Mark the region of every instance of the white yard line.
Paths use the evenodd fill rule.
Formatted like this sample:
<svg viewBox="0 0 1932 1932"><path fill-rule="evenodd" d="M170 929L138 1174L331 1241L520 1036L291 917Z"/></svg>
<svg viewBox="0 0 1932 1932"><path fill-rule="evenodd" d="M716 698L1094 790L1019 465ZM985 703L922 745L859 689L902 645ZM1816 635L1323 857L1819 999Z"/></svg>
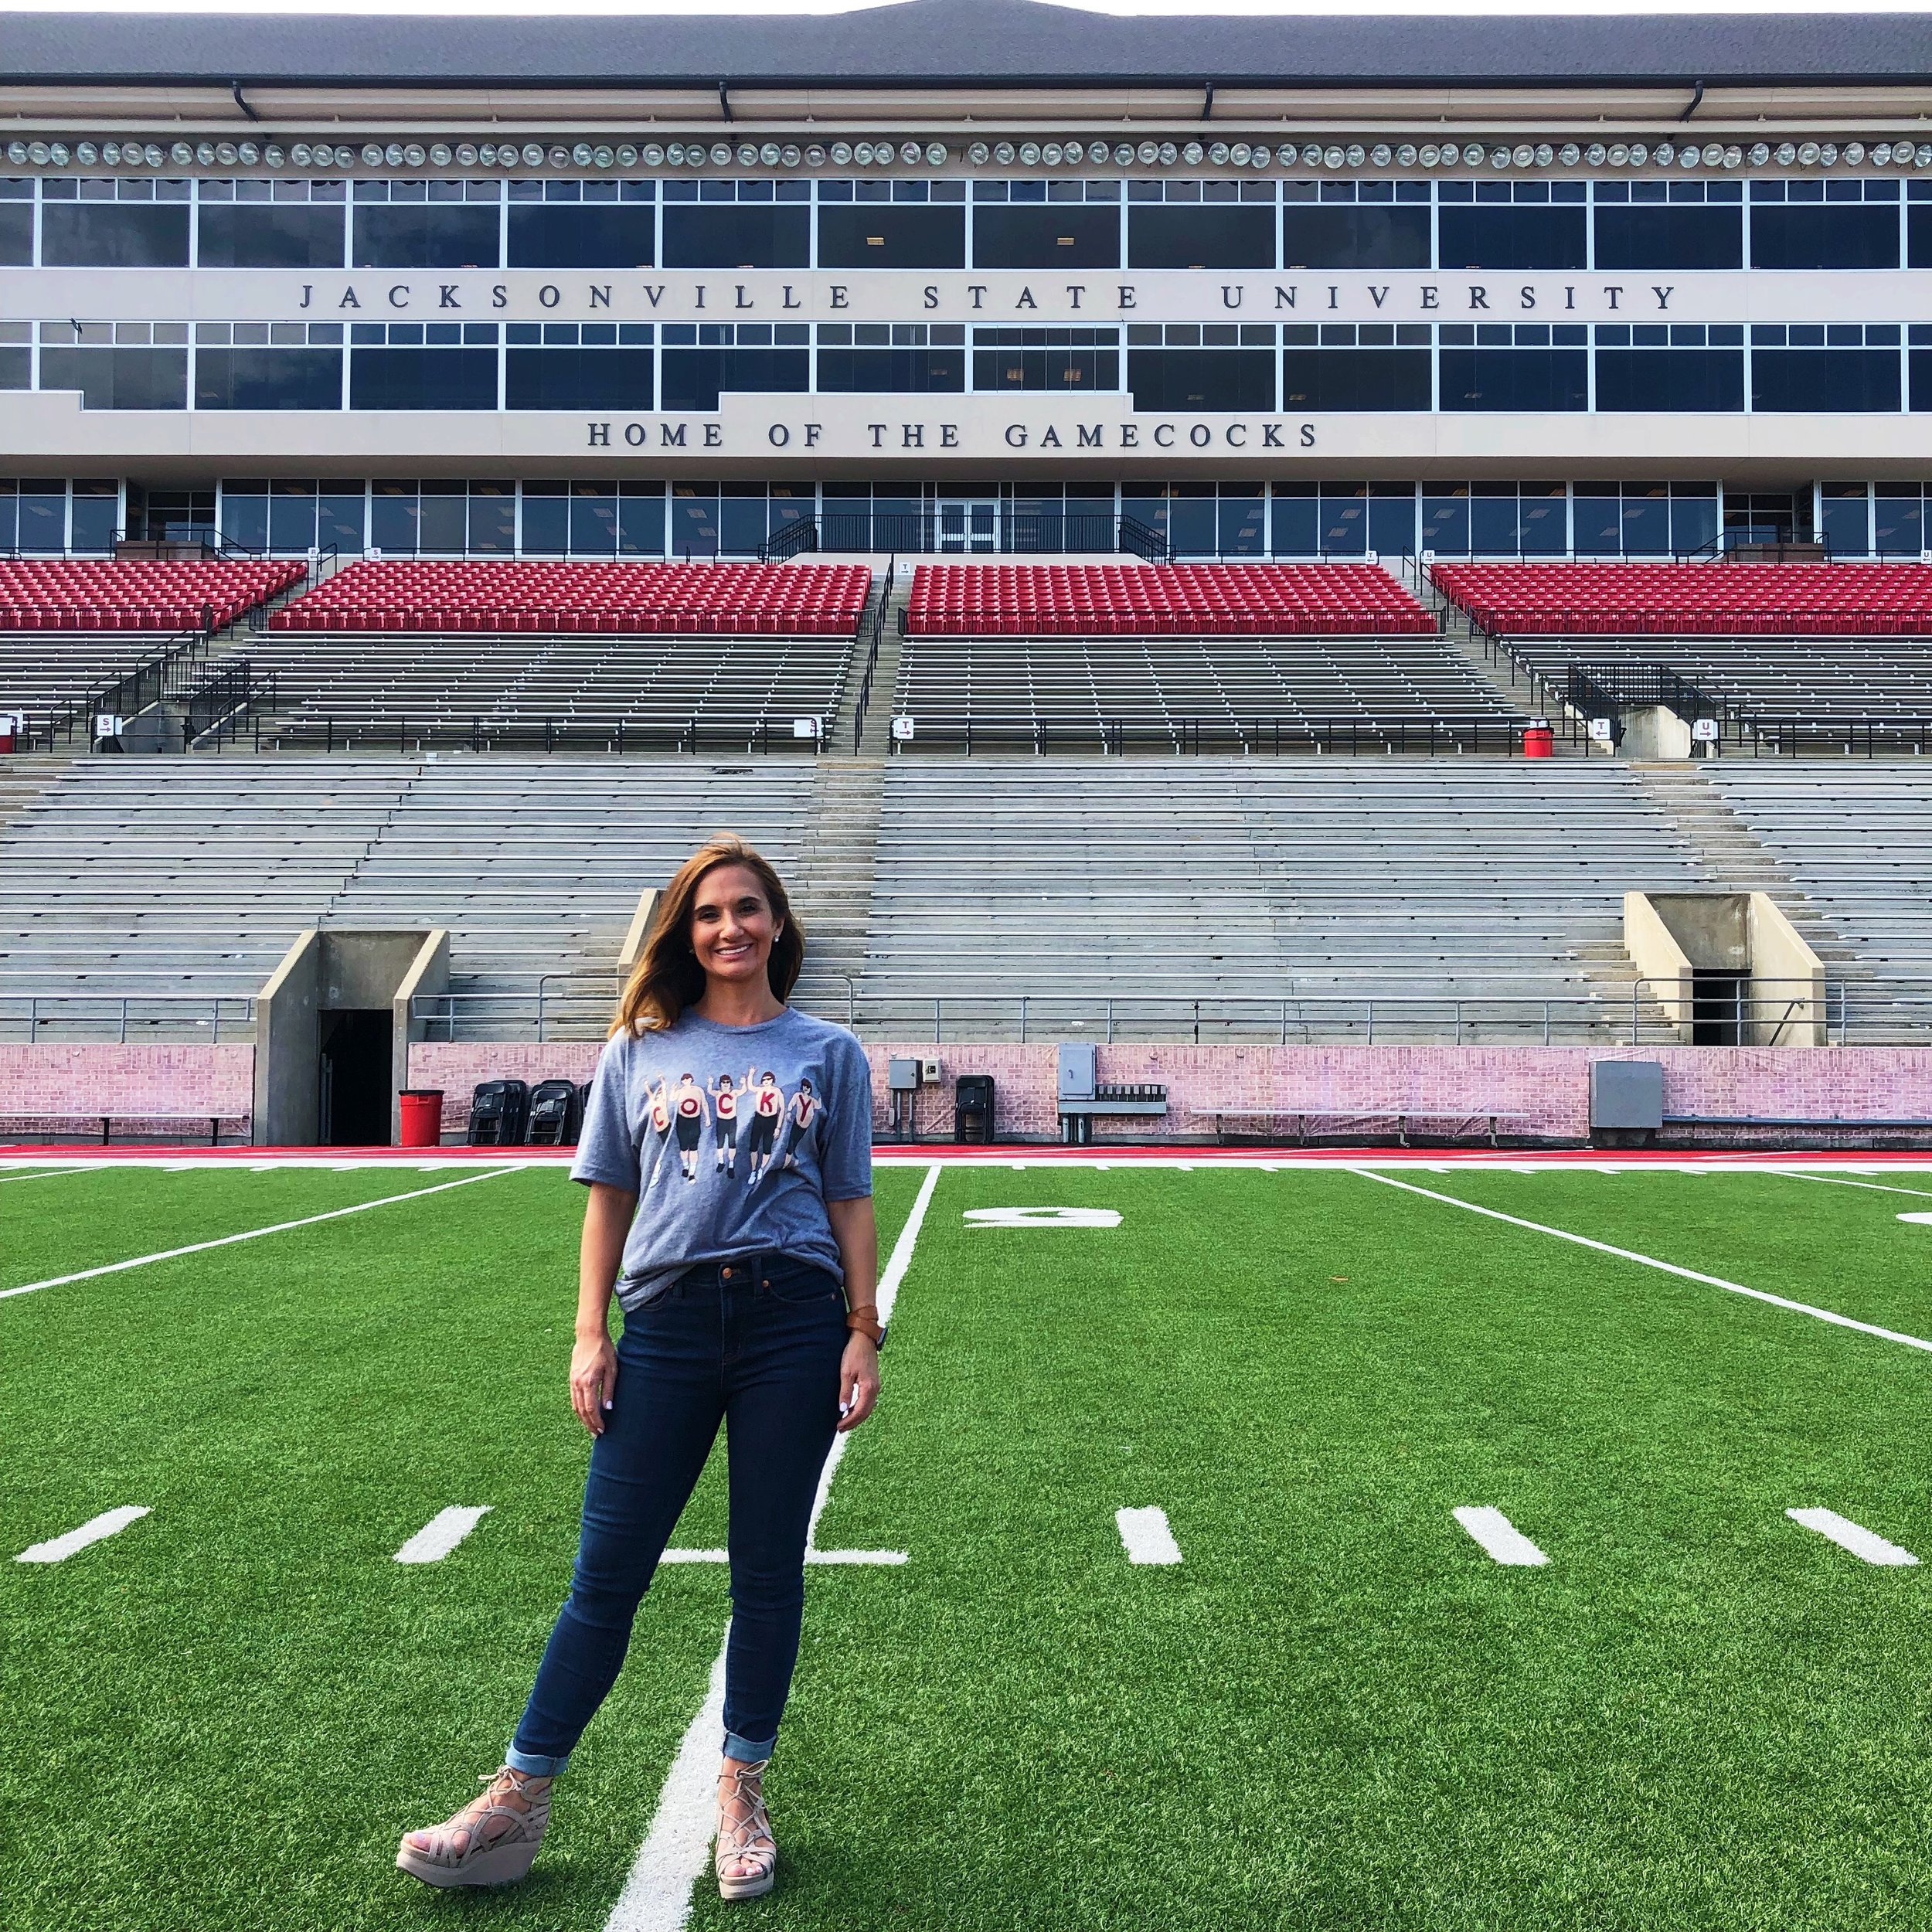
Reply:
<svg viewBox="0 0 1932 1932"><path fill-rule="evenodd" d="M440 1562L461 1543L493 1506L450 1506L442 1510L394 1553L393 1560L400 1564L420 1565Z"/></svg>
<svg viewBox="0 0 1932 1932"><path fill-rule="evenodd" d="M85 1167L70 1168L21 1172L9 1172L0 1175L0 1184L12 1182L40 1180L91 1172L96 1170Z"/></svg>
<svg viewBox="0 0 1932 1932"><path fill-rule="evenodd" d="M1783 1177L1883 1192L1907 1195L1917 1198L1932 1199L1932 1190L1902 1187L1869 1181L1852 1179L1835 1175L1788 1170Z"/></svg>
<svg viewBox="0 0 1932 1932"><path fill-rule="evenodd" d="M520 1170L506 1166L427 1188L358 1203L305 1217L104 1265L0 1291L0 1299L22 1295L49 1287L98 1277L317 1224L386 1206L420 1199Z"/></svg>
<svg viewBox="0 0 1932 1932"><path fill-rule="evenodd" d="M1665 1261L1661 1259L1474 1203L1363 1168L1349 1169L1362 1177L1529 1231L1536 1232L1838 1326L1932 1354L1932 1341L1864 1322L1835 1312Z"/></svg>
<svg viewBox="0 0 1932 1932"><path fill-rule="evenodd" d="M1543 1566L1549 1562L1546 1554L1514 1526L1502 1512L1490 1506L1465 1506L1454 1509L1451 1513L1458 1524L1498 1564L1507 1566Z"/></svg>
<svg viewBox="0 0 1932 1932"><path fill-rule="evenodd" d="M111 1509L60 1536L33 1545L18 1555L16 1562L49 1565L63 1562L80 1550L114 1536L151 1512L148 1507L127 1505Z"/></svg>
<svg viewBox="0 0 1932 1932"><path fill-rule="evenodd" d="M1825 1508L1787 1509L1787 1517L1874 1566L1900 1567L1917 1566L1920 1560L1915 1555L1852 1521Z"/></svg>
<svg viewBox="0 0 1932 1932"><path fill-rule="evenodd" d="M1123 1508L1116 1510L1116 1521L1120 1536L1131 1565L1178 1566L1182 1560L1182 1553L1173 1536L1165 1512L1158 1507Z"/></svg>
<svg viewBox="0 0 1932 1932"><path fill-rule="evenodd" d="M607 1923L606 1932L682 1932L691 1912L692 1887L706 1866L713 1828L718 1740L722 1730L725 1658L729 1624L712 1672L706 1699L687 1730L664 1783L650 1828ZM930 1166L879 1282L876 1299L882 1321L889 1320L942 1168L936 1162ZM817 1489L808 1533L808 1562L812 1561L817 1526L850 1436L835 1436ZM816 1560L891 1560L897 1553L821 1553ZM724 1552L665 1552L665 1560L711 1561Z"/></svg>

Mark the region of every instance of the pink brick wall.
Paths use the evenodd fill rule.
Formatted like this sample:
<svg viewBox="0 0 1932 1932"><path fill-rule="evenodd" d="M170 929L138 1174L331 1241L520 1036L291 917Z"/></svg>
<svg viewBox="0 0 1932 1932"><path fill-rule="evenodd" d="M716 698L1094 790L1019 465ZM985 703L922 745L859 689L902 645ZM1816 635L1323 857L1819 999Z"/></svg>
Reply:
<svg viewBox="0 0 1932 1932"><path fill-rule="evenodd" d="M1096 1134L1111 1141L1213 1138L1214 1107L1275 1109L1279 1119L1228 1124L1291 1140L1301 1111L1355 1116L1344 1132L1393 1139L1397 1114L1446 1116L1413 1131L1484 1132L1488 1113L1522 1116L1502 1130L1520 1137L1580 1141L1588 1134L1589 1065L1594 1058L1660 1059L1665 1065L1667 1112L1787 1117L1932 1118L1932 1049L1639 1049L1123 1045L1099 1047L1100 1077L1107 1083L1160 1083L1169 1090L1166 1117L1100 1121ZM1057 1139L1053 1045L942 1045L943 1083L920 1093L916 1127L921 1139L952 1137L952 1080L961 1072L990 1073L995 1078L1001 1135L1034 1141ZM446 1131L464 1125L471 1086L489 1077L588 1079L599 1051L596 1043L492 1044L420 1043L410 1048L411 1084L444 1088ZM936 1049L918 1045L868 1046L874 1075L876 1128L887 1129L886 1060L896 1056L927 1057ZM1775 1144L1781 1135L1701 1130L1699 1141Z"/></svg>
<svg viewBox="0 0 1932 1932"><path fill-rule="evenodd" d="M113 1114L117 1132L139 1125L161 1131L171 1115L191 1117L174 1131L185 1140L206 1139L206 1117L223 1116L228 1138L246 1131L252 1114L254 1049L251 1044L209 1045L185 1042L162 1044L76 1043L0 1044L0 1133L48 1131L43 1115ZM72 1131L87 1138L99 1130L83 1122Z"/></svg>
<svg viewBox="0 0 1932 1932"><path fill-rule="evenodd" d="M1587 1134L1589 1063L1594 1057L1660 1058L1666 1067L1666 1110L1684 1114L1907 1119L1932 1116L1932 1048L1600 1049L1573 1048L1121 1046L1099 1048L1100 1077L1108 1083L1165 1084L1172 1111L1164 1119L1100 1121L1100 1138L1116 1141L1212 1137L1215 1106L1277 1109L1277 1121L1242 1124L1291 1139L1300 1111L1351 1114L1354 1134L1392 1139L1397 1114L1448 1115L1431 1126L1480 1134L1488 1112L1523 1116L1505 1130L1525 1138L1580 1141ZM35 1115L111 1113L159 1125L167 1115L188 1116L181 1138L199 1138L196 1120L213 1114L245 1122L252 1111L253 1047L182 1044L0 1045L0 1134L33 1131ZM940 1046L943 1083L919 1095L917 1128L921 1139L951 1139L952 1080L961 1072L990 1072L996 1080L1002 1135L1038 1141L1056 1139L1055 1049L1049 1044ZM489 1077L587 1079L600 1050L595 1042L547 1043L418 1043L410 1049L411 1084L444 1089L445 1131L463 1129L472 1085ZM916 1045L871 1046L877 1129L886 1131L886 1061L896 1055L923 1057L934 1049ZM1701 1130L1696 1138L1708 1144L1777 1145L1777 1133Z"/></svg>
<svg viewBox="0 0 1932 1932"><path fill-rule="evenodd" d="M532 1086L546 1079L568 1079L580 1084L592 1077L601 1048L599 1042L519 1043L506 1043L417 1042L408 1048L410 1087L444 1091L442 1117L445 1133L461 1133L467 1128L472 1088L488 1080L522 1079Z"/></svg>

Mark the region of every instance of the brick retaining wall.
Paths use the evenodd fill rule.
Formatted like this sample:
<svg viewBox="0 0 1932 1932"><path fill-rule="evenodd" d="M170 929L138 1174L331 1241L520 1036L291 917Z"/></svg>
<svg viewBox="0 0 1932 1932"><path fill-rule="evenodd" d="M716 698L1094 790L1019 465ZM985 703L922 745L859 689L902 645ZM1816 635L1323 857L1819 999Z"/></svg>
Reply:
<svg viewBox="0 0 1932 1932"><path fill-rule="evenodd" d="M1165 1118L1100 1120L1097 1135L1114 1141L1213 1138L1216 1107L1277 1110L1277 1137L1291 1138L1301 1111L1358 1115L1355 1136L1393 1138L1397 1114L1451 1116L1431 1127L1482 1133L1489 1113L1524 1117L1502 1126L1511 1138L1580 1141L1588 1135L1589 1064L1597 1058L1661 1060L1665 1066L1666 1111L1680 1114L1932 1119L1932 1048L1663 1048L1119 1045L1098 1048L1100 1078L1107 1083L1160 1083L1168 1089L1170 1112ZM953 1079L961 1072L991 1073L996 1083L1000 1134L1025 1141L1057 1139L1055 1046L1052 1044L872 1046L876 1130L887 1129L886 1062L892 1056L940 1057L944 1080L918 1096L917 1128L920 1138L951 1138ZM588 1079L599 1050L594 1042L502 1045L428 1043L410 1048L411 1083L444 1089L446 1130L463 1128L472 1085L489 1077ZM1780 1136L1701 1130L1699 1142L1771 1143Z"/></svg>
<svg viewBox="0 0 1932 1932"><path fill-rule="evenodd" d="M240 1123L239 1132L244 1138L252 1117L254 1049L251 1044L213 1045L189 1042L137 1045L107 1043L0 1044L0 1133L71 1134L77 1138L94 1138L98 1124L66 1126L50 1131L42 1116L53 1114L116 1116L114 1131L172 1134L186 1141L206 1139L206 1121L210 1116ZM236 1126L224 1127L226 1138L236 1138ZM168 1116L189 1117L185 1121L171 1122Z"/></svg>
<svg viewBox="0 0 1932 1932"><path fill-rule="evenodd" d="M1579 1141L1587 1135L1589 1063L1598 1057L1662 1060L1668 1112L1789 1117L1932 1117L1932 1048L1631 1048L1118 1045L1098 1049L1103 1081L1165 1085L1172 1111L1164 1119L1100 1121L1099 1138L1118 1141L1212 1138L1214 1107L1274 1109L1274 1137L1292 1138L1301 1111L1354 1115L1350 1138L1392 1139L1397 1114L1450 1116L1418 1131L1481 1133L1488 1113L1524 1117L1503 1127L1509 1138ZM35 1114L113 1113L158 1129L164 1116L189 1117L176 1131L185 1141L202 1136L194 1121L214 1114L246 1120L252 1108L253 1046L184 1043L0 1045L0 1134L31 1131ZM1057 1138L1053 1044L941 1046L942 1084L919 1094L916 1127L920 1139L951 1140L952 1080L961 1072L989 1072L996 1081L1002 1137L1042 1141ZM588 1079L600 1049L595 1042L546 1043L419 1043L409 1049L411 1084L444 1089L445 1133L461 1134L474 1083L492 1077ZM930 1056L930 1044L872 1046L876 1130L886 1131L886 1062L893 1056ZM1702 1130L1701 1144L1777 1145L1777 1133Z"/></svg>

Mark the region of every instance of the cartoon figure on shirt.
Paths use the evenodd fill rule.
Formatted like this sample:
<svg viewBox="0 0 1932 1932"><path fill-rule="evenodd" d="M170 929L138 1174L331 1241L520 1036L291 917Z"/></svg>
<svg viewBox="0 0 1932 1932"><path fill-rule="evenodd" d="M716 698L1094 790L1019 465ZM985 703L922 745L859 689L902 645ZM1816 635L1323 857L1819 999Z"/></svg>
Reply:
<svg viewBox="0 0 1932 1932"><path fill-rule="evenodd" d="M651 1128L661 1138L668 1136L672 1128L668 1083L661 1077L655 1086L647 1087L645 1090L649 1105L649 1114Z"/></svg>
<svg viewBox="0 0 1932 1932"><path fill-rule="evenodd" d="M779 1165L786 1168L797 1168L796 1150L809 1131L820 1105L809 1080L801 1079L799 1090L791 1100L785 1138L779 1158Z"/></svg>
<svg viewBox="0 0 1932 1932"><path fill-rule="evenodd" d="M735 1179L735 1165L737 1147L739 1102L752 1090L750 1070L743 1087L736 1087L729 1072L721 1075L706 1090L714 1102L714 1135L716 1158L715 1171Z"/></svg>
<svg viewBox="0 0 1932 1932"><path fill-rule="evenodd" d="M698 1148L702 1130L708 1115L704 1090L696 1085L694 1075L688 1072L683 1074L668 1097L674 1117L682 1169L685 1180L694 1182L698 1178Z"/></svg>
<svg viewBox="0 0 1932 1932"><path fill-rule="evenodd" d="M752 1096L752 1111L747 1138L748 1179L753 1183L770 1163L777 1128L785 1113L785 1096L777 1083L775 1073L768 1070L761 1075Z"/></svg>

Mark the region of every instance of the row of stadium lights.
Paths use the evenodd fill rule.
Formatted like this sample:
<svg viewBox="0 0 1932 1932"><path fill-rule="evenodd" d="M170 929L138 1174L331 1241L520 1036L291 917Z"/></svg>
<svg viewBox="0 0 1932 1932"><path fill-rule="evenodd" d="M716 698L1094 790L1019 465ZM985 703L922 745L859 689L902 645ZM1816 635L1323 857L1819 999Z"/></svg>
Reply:
<svg viewBox="0 0 1932 1932"><path fill-rule="evenodd" d="M1523 143L1488 147L1481 144L1265 144L1261 142L975 141L964 155L974 166L1192 165L1357 170L1362 168L1543 169L1553 166L1696 168L1876 166L1932 168L1932 144L1793 141L1770 144ZM860 141L828 145L716 141L607 145L368 143L364 145L233 142L10 141L5 155L11 165L148 167L171 165L349 168L359 161L369 168L464 167L614 168L702 166L765 168L945 165L954 156L945 144Z"/></svg>

